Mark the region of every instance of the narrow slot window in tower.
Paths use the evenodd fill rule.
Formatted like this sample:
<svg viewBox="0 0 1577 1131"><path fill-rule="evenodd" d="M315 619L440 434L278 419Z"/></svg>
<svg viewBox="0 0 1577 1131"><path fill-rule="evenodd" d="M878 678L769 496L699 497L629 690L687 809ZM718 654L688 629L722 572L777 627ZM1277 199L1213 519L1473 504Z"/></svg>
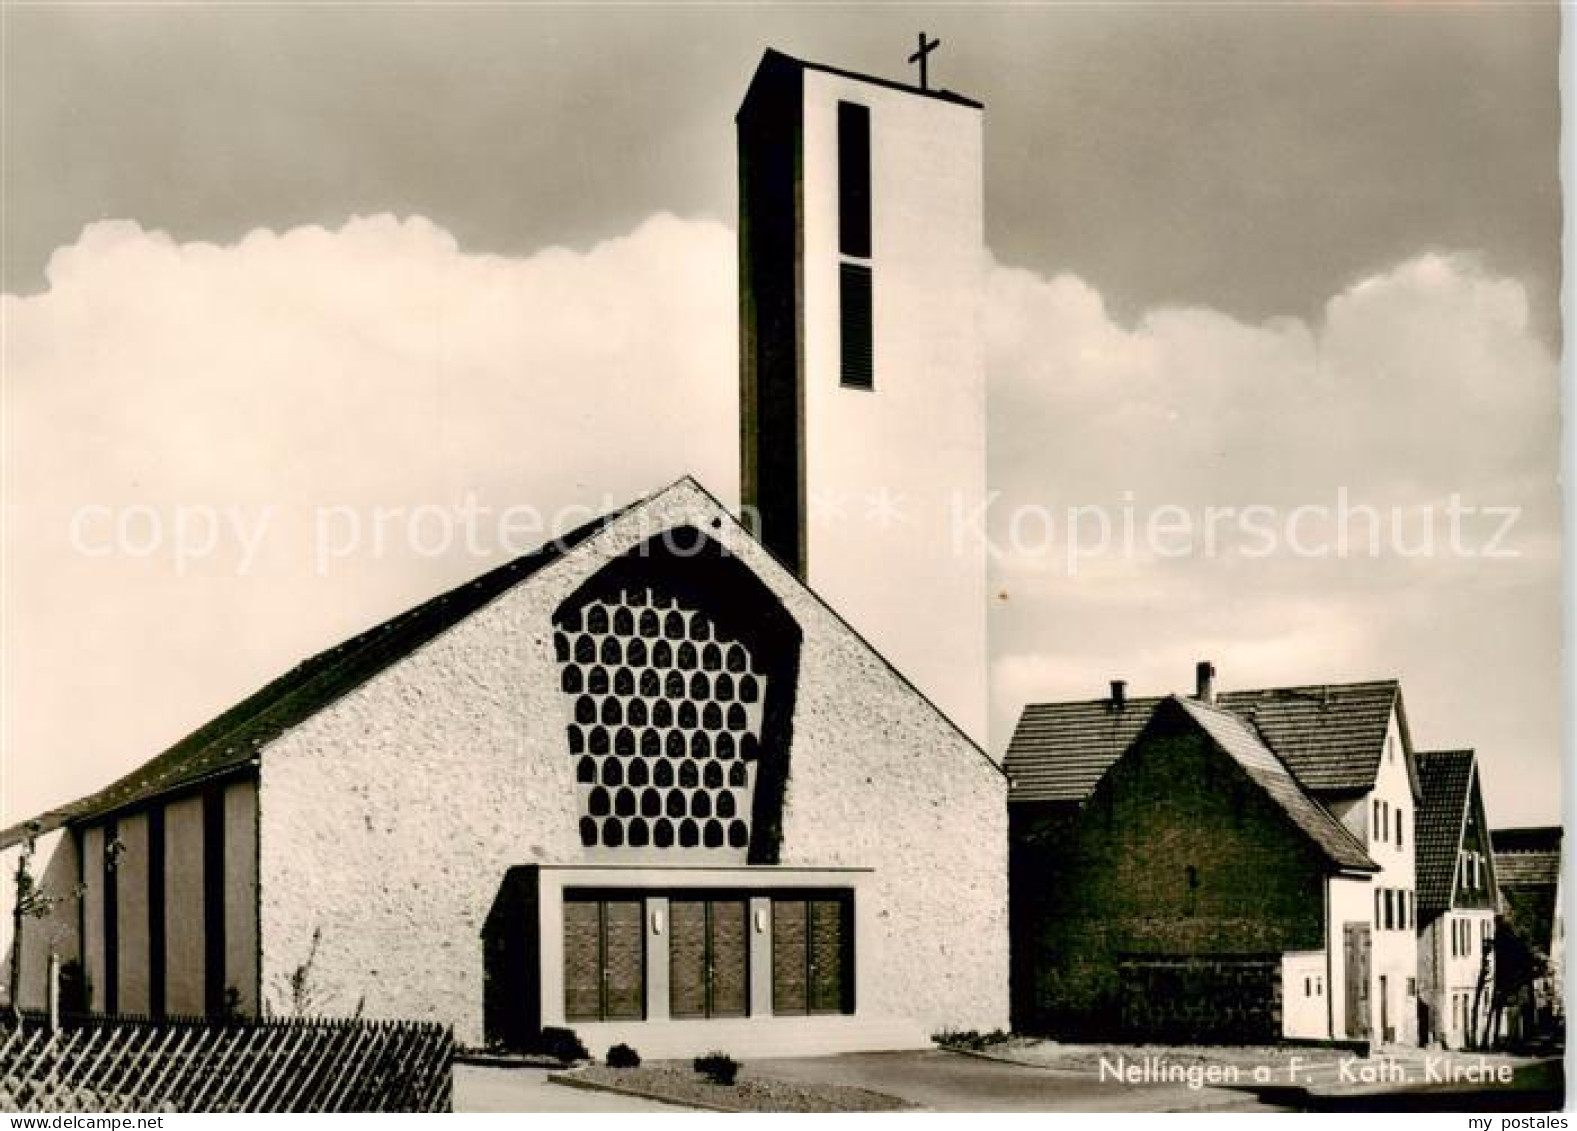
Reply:
<svg viewBox="0 0 1577 1131"><path fill-rule="evenodd" d="M870 114L869 107L841 100L838 104L838 198L839 210L841 383L848 388L870 389L874 387L871 198Z"/></svg>

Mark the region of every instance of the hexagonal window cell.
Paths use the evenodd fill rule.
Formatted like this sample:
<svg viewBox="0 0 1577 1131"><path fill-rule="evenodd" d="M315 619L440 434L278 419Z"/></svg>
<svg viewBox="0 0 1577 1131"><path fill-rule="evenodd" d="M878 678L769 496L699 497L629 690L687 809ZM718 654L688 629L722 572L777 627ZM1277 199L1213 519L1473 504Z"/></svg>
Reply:
<svg viewBox="0 0 1577 1131"><path fill-rule="evenodd" d="M726 760L734 758L736 751L734 736L726 731L717 735L713 743L714 754L717 758Z"/></svg>
<svg viewBox="0 0 1577 1131"><path fill-rule="evenodd" d="M682 790L673 789L668 791L665 800L665 811L667 816L675 818L683 817L687 810L686 795Z"/></svg>
<svg viewBox="0 0 1577 1131"><path fill-rule="evenodd" d="M667 789L674 784L673 764L665 761L660 761L654 764L653 777L654 785Z"/></svg>
<svg viewBox="0 0 1577 1131"><path fill-rule="evenodd" d="M716 643L708 643L701 651L701 665L703 670L710 672L718 671L723 665L722 651Z"/></svg>
<svg viewBox="0 0 1577 1131"><path fill-rule="evenodd" d="M651 651L650 662L655 668L668 668L673 666L672 647L666 640L660 640L653 647Z"/></svg>
<svg viewBox="0 0 1577 1131"><path fill-rule="evenodd" d="M614 611L611 622L612 632L618 635L625 636L633 635L635 628L633 615L628 608L620 607Z"/></svg>
<svg viewBox="0 0 1577 1131"><path fill-rule="evenodd" d="M604 726L595 726L589 731L588 744L590 753L598 755L604 755L609 753L611 744L609 731Z"/></svg>
<svg viewBox="0 0 1577 1131"><path fill-rule="evenodd" d="M653 835L653 844L659 848L667 848L672 846L676 840L672 823L667 819L661 819L654 822Z"/></svg>
<svg viewBox="0 0 1577 1131"><path fill-rule="evenodd" d="M595 700L588 695L582 695L576 700L575 709L575 720L582 724L595 723L597 714Z"/></svg>
<svg viewBox="0 0 1577 1131"><path fill-rule="evenodd" d="M583 689L584 681L581 668L575 665L570 665L563 668L561 675L561 690L566 693L579 694Z"/></svg>
<svg viewBox="0 0 1577 1131"><path fill-rule="evenodd" d="M722 708L716 703L708 701L701 717L701 724L708 730L715 731L723 729L724 718Z"/></svg>
<svg viewBox="0 0 1577 1131"><path fill-rule="evenodd" d="M749 827L743 820L736 819L729 824L728 831L728 842L730 847L740 849L748 847L749 839Z"/></svg>
<svg viewBox="0 0 1577 1131"><path fill-rule="evenodd" d="M755 734L746 732L739 740L739 749L740 757L747 761L755 761L759 754L759 741Z"/></svg>
<svg viewBox="0 0 1577 1131"><path fill-rule="evenodd" d="M628 822L627 842L632 847L646 847L649 843L650 836L647 822L640 817L636 817Z"/></svg>
<svg viewBox="0 0 1577 1131"><path fill-rule="evenodd" d="M571 754L578 754L583 752L585 748L584 734L578 725L570 724L567 728L569 746Z"/></svg>
<svg viewBox="0 0 1577 1131"><path fill-rule="evenodd" d="M659 727L671 727L674 722L674 713L671 705L666 699L659 699L653 704L651 712L651 725Z"/></svg>
<svg viewBox="0 0 1577 1131"><path fill-rule="evenodd" d="M734 698L734 683L732 677L725 673L721 673L714 679L712 693L718 701L727 702Z"/></svg>
<svg viewBox="0 0 1577 1131"><path fill-rule="evenodd" d="M760 684L755 676L747 674L740 677L738 685L738 698L745 703L755 703L760 696Z"/></svg>
<svg viewBox="0 0 1577 1131"><path fill-rule="evenodd" d="M640 752L643 757L651 758L661 755L661 738L659 732L649 729L642 732L640 742Z"/></svg>
<svg viewBox="0 0 1577 1131"><path fill-rule="evenodd" d="M664 682L664 693L667 698L678 699L684 697L686 685L684 678L678 671L669 671Z"/></svg>
<svg viewBox="0 0 1577 1131"><path fill-rule="evenodd" d="M736 762L729 767L728 775L729 785L733 787L747 787L749 783L749 777L748 770L745 764L741 762Z"/></svg>
<svg viewBox="0 0 1577 1131"><path fill-rule="evenodd" d="M626 775L629 785L638 787L647 785L650 778L650 772L647 762L640 760L633 760L629 763Z"/></svg>
<svg viewBox="0 0 1577 1131"><path fill-rule="evenodd" d="M697 847L699 842L699 828L694 820L686 819L679 824L678 835L679 846L687 848Z"/></svg>
<svg viewBox="0 0 1577 1131"><path fill-rule="evenodd" d="M572 648L568 635L561 631L554 633L555 660L561 664L569 661L572 653Z"/></svg>
<svg viewBox="0 0 1577 1131"><path fill-rule="evenodd" d="M711 758L711 748L707 735L701 731L697 731L692 734L689 745L689 754L692 759L702 760Z"/></svg>
<svg viewBox="0 0 1577 1131"><path fill-rule="evenodd" d="M662 680L655 670L649 668L642 670L639 680L639 694L644 697L654 698L662 694Z"/></svg>
<svg viewBox="0 0 1577 1131"><path fill-rule="evenodd" d="M578 783L593 784L597 781L597 767L595 759L588 756L584 756L578 761L576 774Z"/></svg>
<svg viewBox="0 0 1577 1131"><path fill-rule="evenodd" d="M676 651L675 665L680 669L687 671L695 669L698 665L698 658L695 646L687 641L679 645Z"/></svg>
<svg viewBox="0 0 1577 1131"><path fill-rule="evenodd" d="M637 796L634 790L627 788L622 788L614 796L614 811L616 815L623 817L635 816L637 808Z"/></svg>
<svg viewBox="0 0 1577 1131"><path fill-rule="evenodd" d="M597 655L596 641L593 637L582 635L577 638L574 647L574 658L576 662L584 664L596 663Z"/></svg>
<svg viewBox="0 0 1577 1131"><path fill-rule="evenodd" d="M580 820L579 825L580 838L584 847L592 847L596 845L598 840L598 826L596 821L588 816Z"/></svg>
<svg viewBox="0 0 1577 1131"><path fill-rule="evenodd" d="M647 788L642 790L640 798L640 811L642 815L649 818L661 816L663 809L663 796L658 789Z"/></svg>
<svg viewBox="0 0 1577 1131"><path fill-rule="evenodd" d="M603 640L600 646L599 657L602 663L611 667L619 665L622 661L622 651L619 641L613 637L608 637Z"/></svg>
<svg viewBox="0 0 1577 1131"><path fill-rule="evenodd" d="M692 698L703 700L711 696L711 687L707 676L697 671L691 678L689 684L689 693Z"/></svg>
<svg viewBox="0 0 1577 1131"><path fill-rule="evenodd" d="M737 731L746 731L749 726L747 712L742 705L736 703L729 706L727 713L727 724L730 730Z"/></svg>
<svg viewBox="0 0 1577 1131"><path fill-rule="evenodd" d="M639 668L647 663L648 653L646 643L641 638L635 638L628 641L625 646L626 656L626 661L631 667Z"/></svg>
<svg viewBox="0 0 1577 1131"><path fill-rule="evenodd" d="M607 790L600 786L592 789L589 794L587 805L588 812L593 816L601 817L609 814L611 807L611 800Z"/></svg>
<svg viewBox="0 0 1577 1131"><path fill-rule="evenodd" d="M622 847L624 842L624 835L623 822L617 818L608 818L602 824L602 841L605 846L615 848Z"/></svg>
<svg viewBox="0 0 1577 1131"><path fill-rule="evenodd" d="M616 726L622 722L622 707L618 699L612 697L603 700L600 712L600 721L606 725Z"/></svg>
<svg viewBox="0 0 1577 1131"><path fill-rule="evenodd" d="M657 613L647 608L640 614L638 628L640 635L647 638L654 638L660 634L660 621Z"/></svg>
<svg viewBox="0 0 1577 1131"><path fill-rule="evenodd" d="M634 733L629 727L621 727L616 733L614 739L614 753L622 757L634 756L636 750L636 741Z"/></svg>
<svg viewBox="0 0 1577 1131"><path fill-rule="evenodd" d="M609 786L618 786L623 784L624 776L621 761L614 756L603 760L601 767L602 784Z"/></svg>
<svg viewBox="0 0 1577 1131"><path fill-rule="evenodd" d="M714 760L709 760L703 765L702 782L709 789L721 788L725 780L725 774L722 764Z"/></svg>
<svg viewBox="0 0 1577 1131"><path fill-rule="evenodd" d="M670 730L667 735L665 742L665 752L668 757L677 759L685 756L687 748L683 732L678 730Z"/></svg>
<svg viewBox="0 0 1577 1131"><path fill-rule="evenodd" d="M608 693L610 685L607 669L599 665L591 668L586 678L586 688L589 693L597 695L603 695Z"/></svg>
<svg viewBox="0 0 1577 1131"><path fill-rule="evenodd" d="M628 667L619 667L614 670L612 684L614 694L625 696L633 696L635 692L635 679L634 674Z"/></svg>
<svg viewBox="0 0 1577 1131"><path fill-rule="evenodd" d="M665 637L671 640L683 640L686 634L685 618L678 611L670 611L664 616L663 631Z"/></svg>
<svg viewBox="0 0 1577 1131"><path fill-rule="evenodd" d="M723 846L725 841L725 831L723 825L720 821L713 819L706 822L704 829L704 845L709 848L719 848Z"/></svg>
<svg viewBox="0 0 1577 1131"><path fill-rule="evenodd" d="M712 807L710 795L704 791L698 791L691 796L690 803L690 814L699 818L711 817Z"/></svg>
<svg viewBox="0 0 1577 1131"><path fill-rule="evenodd" d="M746 652L742 645L735 643L729 645L726 657L727 670L734 673L742 673L749 669L749 660Z"/></svg>
<svg viewBox="0 0 1577 1131"><path fill-rule="evenodd" d="M580 632L582 625L582 619L579 609L569 609L562 614L561 627L569 632Z"/></svg>
<svg viewBox="0 0 1577 1131"><path fill-rule="evenodd" d="M699 773L696 763L688 761L679 764L677 771L678 782L681 787L693 789L699 785Z"/></svg>
<svg viewBox="0 0 1577 1131"><path fill-rule="evenodd" d="M609 621L606 608L600 604L593 604L586 611L586 627L588 632L599 634L609 632Z"/></svg>
<svg viewBox="0 0 1577 1131"><path fill-rule="evenodd" d="M648 722L648 709L646 703L639 699L635 699L626 705L626 721L632 726L645 726Z"/></svg>
<svg viewBox="0 0 1577 1131"><path fill-rule="evenodd" d="M687 700L680 703L677 712L677 725L684 728L693 729L699 725L698 713L694 703Z"/></svg>
<svg viewBox="0 0 1577 1131"><path fill-rule="evenodd" d="M716 808L716 815L720 818L733 818L736 814L736 801L733 792L729 790L724 790L717 795Z"/></svg>

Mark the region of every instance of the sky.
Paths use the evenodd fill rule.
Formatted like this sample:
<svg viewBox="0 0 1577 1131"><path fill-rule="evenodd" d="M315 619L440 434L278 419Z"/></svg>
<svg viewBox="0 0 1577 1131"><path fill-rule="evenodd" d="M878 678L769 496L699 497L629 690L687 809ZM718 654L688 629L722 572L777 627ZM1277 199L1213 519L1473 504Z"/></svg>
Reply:
<svg viewBox="0 0 1577 1131"><path fill-rule="evenodd" d="M942 39L932 79L986 103L985 320L992 511L992 753L999 754L1025 701L1099 696L1118 677L1137 695L1189 689L1196 659L1213 659L1225 688L1399 677L1416 746L1477 748L1493 824L1559 819L1560 667L1558 16L1556 6L762 7L4 7L3 14L4 595L0 608L0 820L14 820L103 785L307 655L535 543L529 530L499 528L507 507L605 509L691 473L730 503L737 492L733 113L764 47L898 79L921 28ZM1005 546L1015 508L1104 507L1111 517L1264 505L1280 516L1342 499L1358 553L1255 553L1251 538L1181 555L1173 542L1070 561L1066 542ZM485 534L440 545L444 520L470 507ZM1451 503L1478 509L1448 536Z"/></svg>

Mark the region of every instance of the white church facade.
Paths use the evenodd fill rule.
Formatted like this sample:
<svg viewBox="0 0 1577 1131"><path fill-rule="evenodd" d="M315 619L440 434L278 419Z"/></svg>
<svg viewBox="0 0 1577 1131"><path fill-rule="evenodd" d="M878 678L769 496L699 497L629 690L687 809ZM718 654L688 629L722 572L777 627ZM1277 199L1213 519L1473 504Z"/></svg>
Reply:
<svg viewBox="0 0 1577 1131"><path fill-rule="evenodd" d="M525 1045L542 1027L572 1027L595 1053L622 1040L653 1056L726 1048L749 1055L923 1046L938 1029L1003 1028L1008 1020L1007 778L985 753L984 549L953 546L947 508L984 496L984 388L977 328L980 266L980 107L960 97L812 67L769 51L741 111L741 382L745 523L687 478L310 659L102 792L42 816L36 870L44 884L81 893L23 929L23 1005L39 1006L49 954L79 964L90 1008L131 1014L310 1013L444 1020L464 1044ZM892 529L862 514L901 451L926 474L912 487L913 519ZM851 496L855 520L837 527L814 503L828 491Z"/></svg>

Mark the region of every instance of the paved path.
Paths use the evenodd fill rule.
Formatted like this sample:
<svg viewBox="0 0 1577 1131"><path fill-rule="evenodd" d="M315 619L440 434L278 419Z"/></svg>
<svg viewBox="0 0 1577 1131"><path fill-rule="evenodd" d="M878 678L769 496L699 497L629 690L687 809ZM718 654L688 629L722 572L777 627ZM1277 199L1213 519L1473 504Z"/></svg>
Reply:
<svg viewBox="0 0 1577 1131"><path fill-rule="evenodd" d="M759 1060L748 1062L746 1071L802 1082L823 1082L862 1087L892 1095L931 1110L977 1112L1232 1110L1279 1110L1248 1093L1222 1089L1193 1089L1180 1085L1134 1085L1098 1080L1094 1072L1055 1071L939 1051L855 1054L821 1058Z"/></svg>
<svg viewBox="0 0 1577 1131"><path fill-rule="evenodd" d="M454 1090L454 1111L474 1113L516 1113L520 1112L573 1113L603 1112L608 1113L665 1112L671 1114L684 1109L619 1095L556 1085L548 1081L548 1070L529 1067L497 1067L460 1064L455 1067Z"/></svg>

